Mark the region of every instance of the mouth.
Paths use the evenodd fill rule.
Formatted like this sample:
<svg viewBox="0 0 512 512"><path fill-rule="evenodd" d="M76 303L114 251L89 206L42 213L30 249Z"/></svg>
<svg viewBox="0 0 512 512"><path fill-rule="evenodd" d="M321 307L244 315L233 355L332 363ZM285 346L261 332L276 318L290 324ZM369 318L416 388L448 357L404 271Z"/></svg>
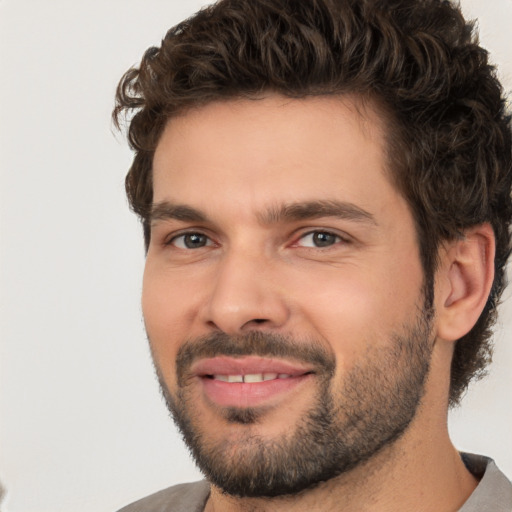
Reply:
<svg viewBox="0 0 512 512"><path fill-rule="evenodd" d="M273 405L295 391L313 377L314 373L312 369L293 362L249 356L240 358L226 357L217 357L198 361L192 368L193 375L200 381L205 398L216 405L224 407L254 407L262 405Z"/></svg>
<svg viewBox="0 0 512 512"><path fill-rule="evenodd" d="M279 373L281 374L273 373L251 373L253 374L221 375L206 375L203 377L224 382L233 383L257 383L269 381L279 379L285 379L292 378L291 374Z"/></svg>

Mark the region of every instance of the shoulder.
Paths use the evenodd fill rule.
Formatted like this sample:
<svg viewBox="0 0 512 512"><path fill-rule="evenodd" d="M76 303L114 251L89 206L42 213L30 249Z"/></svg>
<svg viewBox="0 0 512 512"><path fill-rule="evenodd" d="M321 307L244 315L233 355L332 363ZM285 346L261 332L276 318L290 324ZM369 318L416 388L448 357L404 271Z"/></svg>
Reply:
<svg viewBox="0 0 512 512"><path fill-rule="evenodd" d="M498 468L492 459L485 457L471 454L461 453L461 457L469 471L479 480L478 486L459 512L478 512L484 510L491 510L494 512L510 512L512 509L512 484L502 472Z"/></svg>
<svg viewBox="0 0 512 512"><path fill-rule="evenodd" d="M189 483L176 485L160 491L135 502L121 509L117 512L202 512L209 494L210 489L208 482L204 481Z"/></svg>

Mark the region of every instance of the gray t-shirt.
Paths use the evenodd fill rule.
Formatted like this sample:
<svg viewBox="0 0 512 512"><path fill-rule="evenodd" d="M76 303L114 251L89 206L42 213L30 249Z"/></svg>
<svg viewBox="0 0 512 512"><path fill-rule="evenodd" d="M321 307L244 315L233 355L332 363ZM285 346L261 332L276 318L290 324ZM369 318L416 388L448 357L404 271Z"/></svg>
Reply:
<svg viewBox="0 0 512 512"><path fill-rule="evenodd" d="M467 454L461 454L463 460L467 467L480 481L478 486L463 506L458 512L512 512L512 484L491 459L482 456ZM165 489L122 508L119 512L203 512L207 500L209 496L209 485L206 481L194 482L196 483L181 484Z"/></svg>
<svg viewBox="0 0 512 512"><path fill-rule="evenodd" d="M498 468L492 459L486 457L462 453L461 456L468 470L480 480L479 484L475 490L459 511L460 512L476 512L481 511L504 512L512 512L512 484L507 478Z"/></svg>

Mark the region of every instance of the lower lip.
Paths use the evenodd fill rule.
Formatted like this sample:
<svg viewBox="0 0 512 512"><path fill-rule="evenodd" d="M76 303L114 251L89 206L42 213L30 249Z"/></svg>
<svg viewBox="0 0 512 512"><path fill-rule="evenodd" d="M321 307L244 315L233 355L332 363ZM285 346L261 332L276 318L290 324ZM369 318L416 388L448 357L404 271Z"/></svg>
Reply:
<svg viewBox="0 0 512 512"><path fill-rule="evenodd" d="M244 408L247 407L255 407L261 405L267 405L275 399L281 399L287 394L293 391L311 378L311 373L299 376L253 383L230 383L205 377L201 378L204 391L208 399L219 406Z"/></svg>

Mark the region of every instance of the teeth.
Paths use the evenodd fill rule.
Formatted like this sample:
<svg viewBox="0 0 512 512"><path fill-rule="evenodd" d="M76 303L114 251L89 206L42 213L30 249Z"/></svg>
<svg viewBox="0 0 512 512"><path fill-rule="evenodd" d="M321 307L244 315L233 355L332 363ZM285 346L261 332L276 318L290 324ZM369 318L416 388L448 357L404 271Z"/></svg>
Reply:
<svg viewBox="0 0 512 512"><path fill-rule="evenodd" d="M243 380L246 383L254 383L261 382L265 379L264 378L263 374L245 374Z"/></svg>
<svg viewBox="0 0 512 512"><path fill-rule="evenodd" d="M267 373L262 374L257 374L235 375L213 375L213 378L220 381L232 383L257 383L271 380L288 378L292 375L287 374Z"/></svg>

